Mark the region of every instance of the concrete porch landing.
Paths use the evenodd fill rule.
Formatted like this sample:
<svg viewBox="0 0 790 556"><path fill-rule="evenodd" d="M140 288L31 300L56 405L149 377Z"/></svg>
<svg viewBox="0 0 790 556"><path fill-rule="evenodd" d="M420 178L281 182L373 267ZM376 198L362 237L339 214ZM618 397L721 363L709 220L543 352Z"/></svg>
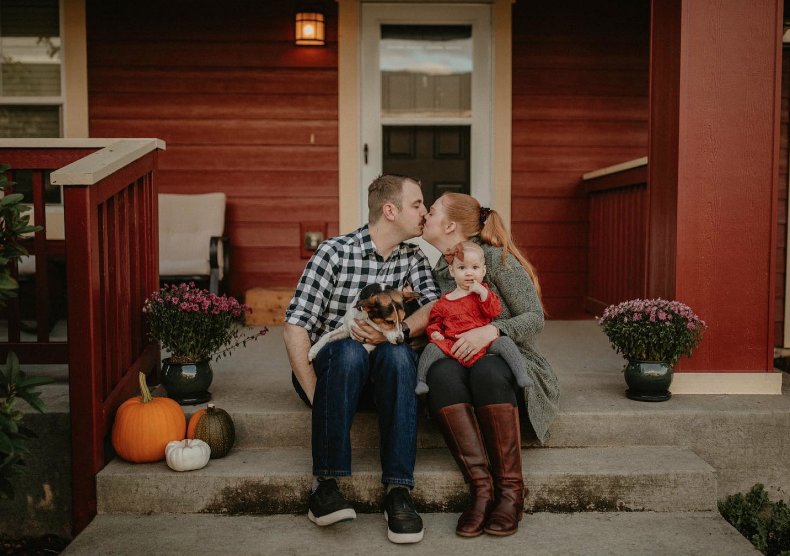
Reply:
<svg viewBox="0 0 790 556"><path fill-rule="evenodd" d="M540 345L558 373L562 387L561 410L547 447L528 447L524 452L524 477L530 489L526 507L539 513L526 515L519 534L507 540L455 538L452 531L457 512L463 506L466 488L432 422L420 415L415 500L425 513L426 541L411 549L420 553L441 553L610 554L753 554L751 546L716 513L716 500L762 481L773 493L788 498L790 445L785 439L790 426L790 396L676 396L664 403L644 403L625 399L622 362L593 321L549 321ZM311 554L390 552L401 549L388 543L382 517L377 512L381 491L376 449L378 443L375 413L359 413L352 428L355 476L340 481L345 493L361 513L356 523L326 530L311 525L304 516L310 475L310 414L292 390L281 328L273 327L268 335L216 363L212 390L214 403L230 412L237 426L237 445L228 457L212 461L201 471L175 474L164 463L136 465L114 460L97 477L99 516L67 550L67 554L128 553L144 550L177 553ZM204 532L188 543L177 531ZM141 545L141 536L156 542Z"/></svg>

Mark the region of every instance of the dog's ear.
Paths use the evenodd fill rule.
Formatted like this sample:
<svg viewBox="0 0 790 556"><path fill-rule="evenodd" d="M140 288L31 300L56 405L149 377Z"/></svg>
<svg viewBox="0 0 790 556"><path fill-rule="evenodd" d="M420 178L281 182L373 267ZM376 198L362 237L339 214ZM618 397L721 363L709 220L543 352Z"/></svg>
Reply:
<svg viewBox="0 0 790 556"><path fill-rule="evenodd" d="M406 301L421 299L422 295L421 293L410 290L405 290L402 292L403 298Z"/></svg>
<svg viewBox="0 0 790 556"><path fill-rule="evenodd" d="M367 298L358 300L355 306L356 309L366 311L366 312L373 306L375 302L375 298L371 297Z"/></svg>

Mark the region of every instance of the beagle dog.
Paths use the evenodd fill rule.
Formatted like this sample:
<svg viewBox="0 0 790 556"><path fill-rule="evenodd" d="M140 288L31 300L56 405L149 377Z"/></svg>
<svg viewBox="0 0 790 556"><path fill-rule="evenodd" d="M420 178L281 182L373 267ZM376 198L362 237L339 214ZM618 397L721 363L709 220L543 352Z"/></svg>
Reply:
<svg viewBox="0 0 790 556"><path fill-rule="evenodd" d="M407 302L420 298L421 294L409 290L403 291L389 288L380 284L371 284L362 289L355 300L350 305L344 316L342 325L335 330L324 334L311 348L308 353L308 359L311 363L323 347L329 342L345 338L351 337L352 326L356 320L364 321L384 335L389 343L398 344L408 340L408 332L405 336L403 321L407 314L406 307ZM362 344L369 353L377 346L370 344Z"/></svg>

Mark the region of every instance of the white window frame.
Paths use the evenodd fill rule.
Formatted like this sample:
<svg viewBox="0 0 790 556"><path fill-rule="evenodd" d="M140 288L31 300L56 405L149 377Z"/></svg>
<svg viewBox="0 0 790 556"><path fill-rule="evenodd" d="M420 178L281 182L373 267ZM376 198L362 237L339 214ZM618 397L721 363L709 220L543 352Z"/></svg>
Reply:
<svg viewBox="0 0 790 556"><path fill-rule="evenodd" d="M360 67L359 97L361 101L360 136L360 153L367 144L367 165L361 157L360 172L360 224L367 222L367 185L382 173L382 125L448 125L471 124L470 178L472 195L485 205L491 205L493 178L492 90L494 91L492 49L492 5L453 5L451 10L447 4L371 4L361 3ZM382 24L397 24L470 25L472 29L473 51L473 70L471 84L471 118L433 118L385 121L381 116L381 83L379 65L380 28Z"/></svg>

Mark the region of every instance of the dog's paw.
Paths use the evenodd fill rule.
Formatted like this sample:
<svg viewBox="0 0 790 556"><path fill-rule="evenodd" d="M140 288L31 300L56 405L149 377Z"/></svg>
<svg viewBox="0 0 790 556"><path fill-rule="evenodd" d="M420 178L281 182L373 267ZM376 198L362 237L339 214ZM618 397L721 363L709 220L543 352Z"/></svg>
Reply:
<svg viewBox="0 0 790 556"><path fill-rule="evenodd" d="M308 355L308 360L311 364L317 355L318 351L319 351L315 345L309 350Z"/></svg>

